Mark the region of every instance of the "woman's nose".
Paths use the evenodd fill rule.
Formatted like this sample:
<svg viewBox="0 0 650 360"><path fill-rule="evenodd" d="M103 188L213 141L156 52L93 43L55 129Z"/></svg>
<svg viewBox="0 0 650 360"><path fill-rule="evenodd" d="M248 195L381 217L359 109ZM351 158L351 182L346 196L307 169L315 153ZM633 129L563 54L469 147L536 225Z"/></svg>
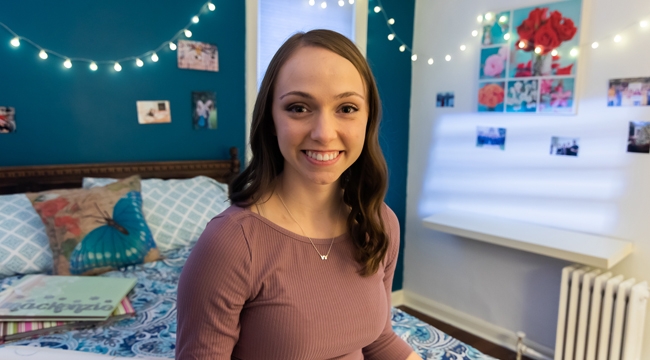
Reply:
<svg viewBox="0 0 650 360"><path fill-rule="evenodd" d="M332 114L321 112L314 120L314 121L311 133L311 138L316 141L323 143L328 143L333 140L337 137L337 121L336 117Z"/></svg>

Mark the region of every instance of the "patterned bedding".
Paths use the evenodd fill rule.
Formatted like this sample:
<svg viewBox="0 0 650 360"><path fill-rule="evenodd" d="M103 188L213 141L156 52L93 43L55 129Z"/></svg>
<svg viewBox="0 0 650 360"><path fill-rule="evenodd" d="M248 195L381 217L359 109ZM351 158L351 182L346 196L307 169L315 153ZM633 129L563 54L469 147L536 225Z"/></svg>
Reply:
<svg viewBox="0 0 650 360"><path fill-rule="evenodd" d="M126 357L149 357L174 358L176 324L176 300L177 284L183 266L191 251L191 246L167 252L164 260L131 267L107 273L101 276L118 277L137 277L138 282L130 298L138 316L93 329L76 330L43 336L32 339L8 343L10 345L36 346L83 351ZM398 309L392 309L393 330L403 339L408 342L423 359L448 360L469 360L482 359L491 360L492 358L407 314ZM18 280L21 276L13 276L0 281L2 285L9 285Z"/></svg>

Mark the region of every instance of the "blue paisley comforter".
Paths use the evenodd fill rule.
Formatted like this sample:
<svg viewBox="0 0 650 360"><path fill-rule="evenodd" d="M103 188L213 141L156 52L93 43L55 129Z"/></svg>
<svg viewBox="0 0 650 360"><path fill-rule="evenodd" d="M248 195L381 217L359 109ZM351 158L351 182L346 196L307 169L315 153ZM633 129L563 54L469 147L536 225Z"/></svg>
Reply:
<svg viewBox="0 0 650 360"><path fill-rule="evenodd" d="M192 247L184 247L166 253L164 260L131 267L107 273L101 276L116 277L135 277L139 280L129 297L136 311L136 317L127 319L104 326L91 329L75 330L8 343L12 345L37 346L100 353L116 356L174 358L176 326L176 305L177 283L183 266L191 251ZM423 359L448 360L469 360L482 359L491 360L492 358L407 314L398 309L393 309L392 318L394 331L403 339L408 342ZM3 279L0 284L9 285L21 278L17 276Z"/></svg>

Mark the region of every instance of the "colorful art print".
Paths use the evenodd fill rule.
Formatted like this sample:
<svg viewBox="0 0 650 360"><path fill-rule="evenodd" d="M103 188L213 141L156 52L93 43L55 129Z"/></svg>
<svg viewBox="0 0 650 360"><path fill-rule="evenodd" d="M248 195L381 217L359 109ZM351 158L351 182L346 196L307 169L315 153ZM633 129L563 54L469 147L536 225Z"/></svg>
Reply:
<svg viewBox="0 0 650 360"><path fill-rule="evenodd" d="M486 127L480 127L480 125L477 129L477 137L476 146L479 147L493 148L503 150L505 149L506 132L506 128Z"/></svg>
<svg viewBox="0 0 650 360"><path fill-rule="evenodd" d="M192 92L192 109L193 129L216 129L217 125L216 92Z"/></svg>
<svg viewBox="0 0 650 360"><path fill-rule="evenodd" d="M557 79L544 79L540 80L540 94L539 113L574 113L575 78L559 78Z"/></svg>
<svg viewBox="0 0 650 360"><path fill-rule="evenodd" d="M505 82L484 82L479 84L478 101L479 105L478 110L480 112L504 112Z"/></svg>
<svg viewBox="0 0 650 360"><path fill-rule="evenodd" d="M483 30L481 43L483 46L487 46L508 43L509 36L505 36L510 32L510 21L511 11L505 11L490 17L483 22Z"/></svg>
<svg viewBox="0 0 650 360"><path fill-rule="evenodd" d="M483 95L479 94L478 111L515 112L558 114L573 114L576 110L574 98L575 92L574 86L577 67L582 0L568 0L544 5L494 13L484 16L480 58L479 80L501 79L507 83L506 104L501 111L498 107L490 107L480 102ZM538 85L537 98L529 101L521 101L522 97L528 100L528 96L520 92L516 80L521 80L522 90L533 94L532 86ZM542 90L545 84L557 84L543 97ZM484 91L486 83L479 83L479 93ZM557 88L558 80L563 80L563 87ZM519 93L514 94L513 89Z"/></svg>
<svg viewBox="0 0 650 360"><path fill-rule="evenodd" d="M0 133L11 133L16 131L15 114L15 108L11 107L0 106Z"/></svg>
<svg viewBox="0 0 650 360"><path fill-rule="evenodd" d="M497 46L499 47L486 48L482 49L481 52L480 79L486 79L505 78L506 72L506 67L508 60L508 55L509 51L507 46Z"/></svg>
<svg viewBox="0 0 650 360"><path fill-rule="evenodd" d="M506 97L506 112L537 112L538 102L538 80L516 80L508 82L508 89Z"/></svg>
<svg viewBox="0 0 650 360"><path fill-rule="evenodd" d="M136 105L137 107L138 123L142 124L171 123L170 105L169 101L160 100L158 101L137 101Z"/></svg>
<svg viewBox="0 0 650 360"><path fill-rule="evenodd" d="M550 152L551 155L578 156L579 150L579 138L561 137L552 137L551 141Z"/></svg>
<svg viewBox="0 0 650 360"><path fill-rule="evenodd" d="M646 77L647 78L637 78L615 79L609 81L608 100L608 106L650 106L650 78Z"/></svg>
<svg viewBox="0 0 650 360"><path fill-rule="evenodd" d="M650 122L634 121L629 123L629 130L627 152L642 153L650 153Z"/></svg>
<svg viewBox="0 0 650 360"><path fill-rule="evenodd" d="M189 69L218 72L218 55L217 46L212 44L195 41L185 40L179 40L178 43L177 57L178 67L182 69Z"/></svg>
<svg viewBox="0 0 650 360"><path fill-rule="evenodd" d="M454 97L455 97L453 92L446 92L442 93L438 93L436 97L436 107L454 107Z"/></svg>

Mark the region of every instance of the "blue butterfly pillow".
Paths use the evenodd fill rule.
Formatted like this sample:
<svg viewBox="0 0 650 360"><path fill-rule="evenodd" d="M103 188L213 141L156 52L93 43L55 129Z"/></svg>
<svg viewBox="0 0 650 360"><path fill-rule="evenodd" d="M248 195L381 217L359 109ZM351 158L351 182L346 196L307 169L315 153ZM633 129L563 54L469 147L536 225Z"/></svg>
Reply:
<svg viewBox="0 0 650 360"><path fill-rule="evenodd" d="M53 256L53 271L55 275L95 275L125 266L160 260L160 255L144 217L142 209L142 199L140 189L140 178L136 175L105 186L88 189L60 190L26 194L45 225Z"/></svg>

